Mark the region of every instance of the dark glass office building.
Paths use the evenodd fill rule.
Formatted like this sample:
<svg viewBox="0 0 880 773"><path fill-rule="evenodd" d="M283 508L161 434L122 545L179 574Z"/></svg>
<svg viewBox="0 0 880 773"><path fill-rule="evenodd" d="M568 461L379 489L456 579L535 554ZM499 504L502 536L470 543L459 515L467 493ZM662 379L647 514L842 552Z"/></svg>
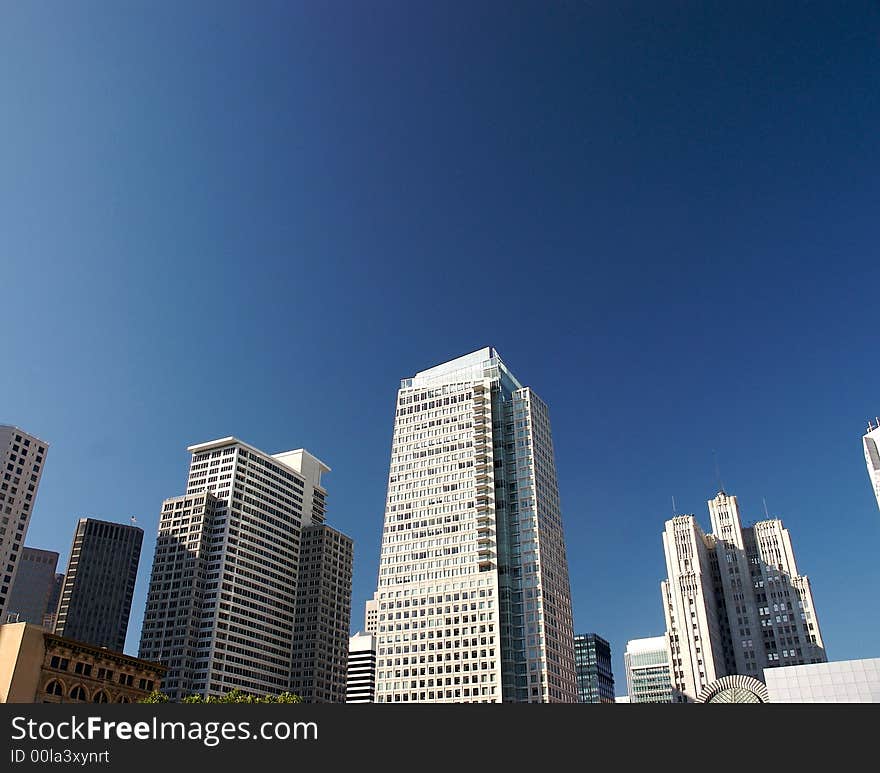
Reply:
<svg viewBox="0 0 880 773"><path fill-rule="evenodd" d="M25 546L22 551L17 573L11 591L7 608L7 619L1 622L25 622L40 626L44 625L44 619L47 613L54 614L58 599L56 594L52 600L55 581L57 562L60 556L57 552L38 549Z"/></svg>
<svg viewBox="0 0 880 773"><path fill-rule="evenodd" d="M574 635L575 662L579 699L579 703L614 703L614 681L612 672L610 644L595 633Z"/></svg>
<svg viewBox="0 0 880 773"><path fill-rule="evenodd" d="M88 518L81 518L77 525L61 595L55 629L57 635L123 653L144 531L138 527Z"/></svg>

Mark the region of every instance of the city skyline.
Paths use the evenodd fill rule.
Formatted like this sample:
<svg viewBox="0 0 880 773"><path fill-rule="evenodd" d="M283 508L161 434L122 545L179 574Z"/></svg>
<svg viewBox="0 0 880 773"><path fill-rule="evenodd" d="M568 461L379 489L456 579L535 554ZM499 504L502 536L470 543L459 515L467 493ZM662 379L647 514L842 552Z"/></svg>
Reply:
<svg viewBox="0 0 880 773"><path fill-rule="evenodd" d="M570 567L575 631L599 631L610 642L618 675L627 641L664 633L658 584L666 575L659 533L674 510L693 513L708 532L705 502L723 485L738 495L746 526L769 515L781 518L796 540L798 563L810 575L829 660L877 657L880 621L866 618L880 574L871 546L880 538L880 513L864 466L864 422L878 415L875 315L867 290L877 286L876 215L880 113L875 93L880 15L875 4L708 4L699 12L582 4L381 10L272 7L259 14L217 6L209 26L194 8L104 8L98 18L71 7L12 6L0 32L9 67L0 68L0 94L12 115L0 153L0 273L7 315L24 329L6 338L0 380L0 419L44 439L50 450L25 544L66 555L75 520L82 516L138 523L144 530L144 556L152 555L161 501L177 490L192 440L233 435L272 451L302 445L334 464L330 522L355 540L352 632L375 589L397 379L482 346L495 346L549 404ZM125 651L136 652L148 578L141 563Z"/></svg>
<svg viewBox="0 0 880 773"><path fill-rule="evenodd" d="M351 606L351 618L350 631L352 636L364 629L364 609L368 603L373 600L373 594L370 594L366 597L362 599L363 603L358 606L358 601L357 596L353 594ZM137 636L140 637L141 627L143 620L142 614L138 614L135 603L132 603L131 618L129 628L137 631ZM855 655L838 658L836 657L828 658L832 661L854 659L866 657L871 658L872 644L868 643L861 651L862 654ZM126 640L126 644L124 651L128 654L134 656L138 655L138 642L131 640L133 634L130 632ZM619 670L622 673L626 673L627 669L623 653L619 658L615 656L612 667L615 671ZM750 528L766 519L766 512L764 518L746 519L742 521L743 528ZM689 515L701 528L702 526L699 516L695 515ZM138 586L142 581L142 575L145 570L141 568L138 573ZM576 605L576 597L573 591L572 596L573 607ZM637 638L638 630L633 634L633 638ZM872 481L869 481L867 485L870 489ZM147 570L147 584L149 581L149 573ZM634 621L632 628L638 627ZM149 562L142 562L142 565L148 565ZM766 500L762 503L766 509ZM681 508L676 508L677 515ZM709 534L711 527L705 531ZM619 687L616 692L621 695ZM146 604L146 597L144 600L144 607ZM44 548L31 548L41 550ZM30 541L30 536L27 540ZM65 576L62 573L61 577ZM77 519L81 521L84 519ZM124 524L119 523L120 526ZM665 627L661 625L661 628Z"/></svg>

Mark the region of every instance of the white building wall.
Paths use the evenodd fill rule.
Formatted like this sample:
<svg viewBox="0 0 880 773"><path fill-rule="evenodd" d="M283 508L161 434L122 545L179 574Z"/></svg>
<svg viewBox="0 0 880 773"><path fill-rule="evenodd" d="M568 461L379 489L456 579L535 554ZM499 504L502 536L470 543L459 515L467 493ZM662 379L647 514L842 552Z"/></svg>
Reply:
<svg viewBox="0 0 880 773"><path fill-rule="evenodd" d="M378 631L378 610L379 606L377 593L373 598L366 601L365 606L365 626L364 630L368 633L376 634Z"/></svg>
<svg viewBox="0 0 880 773"><path fill-rule="evenodd" d="M680 515L666 522L663 541L669 579L661 585L670 651L672 683L677 693L693 701L704 687L725 673L722 646L712 578L709 552L714 550L714 543L706 538L693 515Z"/></svg>
<svg viewBox="0 0 880 773"><path fill-rule="evenodd" d="M764 676L771 702L776 703L880 703L880 658L831 662L774 668L765 671Z"/></svg>
<svg viewBox="0 0 880 773"><path fill-rule="evenodd" d="M169 665L170 694L223 694L235 688L254 694L277 694L288 689L291 681L291 656L300 556L300 542L303 525L323 523L325 489L320 484L320 476L330 468L302 449L272 456L234 438L229 437L188 447L192 455L186 495L164 501L140 647L141 656ZM174 587L175 581L188 585L182 592Z"/></svg>

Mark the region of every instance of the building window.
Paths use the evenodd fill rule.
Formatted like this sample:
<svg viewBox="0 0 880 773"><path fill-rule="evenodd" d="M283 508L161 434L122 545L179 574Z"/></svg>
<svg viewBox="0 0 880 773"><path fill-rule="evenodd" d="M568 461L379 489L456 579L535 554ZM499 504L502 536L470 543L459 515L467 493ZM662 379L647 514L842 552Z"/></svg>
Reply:
<svg viewBox="0 0 880 773"><path fill-rule="evenodd" d="M69 697L73 700L78 700L83 701L87 700L87 696L84 688L80 685L76 685L70 692Z"/></svg>
<svg viewBox="0 0 880 773"><path fill-rule="evenodd" d="M81 674L87 676L91 675L92 668L91 664L89 664L82 662L77 662L75 666L75 674Z"/></svg>
<svg viewBox="0 0 880 773"><path fill-rule="evenodd" d="M99 690L95 695L93 699L93 703L108 703L109 701L106 693Z"/></svg>
<svg viewBox="0 0 880 773"><path fill-rule="evenodd" d="M51 695L62 696L64 691L60 682L56 680L52 680L46 687L46 693Z"/></svg>

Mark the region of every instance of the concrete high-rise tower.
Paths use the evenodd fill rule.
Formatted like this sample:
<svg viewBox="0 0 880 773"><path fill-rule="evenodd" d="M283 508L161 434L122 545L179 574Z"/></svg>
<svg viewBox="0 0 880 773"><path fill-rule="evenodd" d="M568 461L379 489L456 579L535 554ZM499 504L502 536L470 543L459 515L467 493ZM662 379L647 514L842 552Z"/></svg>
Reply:
<svg viewBox="0 0 880 773"><path fill-rule="evenodd" d="M722 492L708 502L713 532L705 535L692 515L681 515L667 521L663 537L668 577L661 585L666 620L674 700L695 701L704 688L721 677L738 674L763 680L763 668L827 661L808 577L799 574L788 530L778 518L760 521L751 527L743 527L736 497Z"/></svg>
<svg viewBox="0 0 880 773"><path fill-rule="evenodd" d="M269 455L233 437L189 446L192 455L186 495L164 500L140 642L140 657L169 666L162 688L174 701L191 694L219 696L235 688L254 695L276 694L298 688L308 701L344 701L346 663L350 621L352 540L324 525L326 492L321 479L330 468L304 449Z"/></svg>
<svg viewBox="0 0 880 773"><path fill-rule="evenodd" d="M398 391L378 580L377 702L577 702L570 587L547 405L530 388L522 386L493 348L485 348L405 378Z"/></svg>
<svg viewBox="0 0 880 773"><path fill-rule="evenodd" d="M44 467L48 443L14 426L0 425L0 622L5 621L10 594L21 560L21 556L38 488Z"/></svg>
<svg viewBox="0 0 880 773"><path fill-rule="evenodd" d="M78 522L64 579L54 631L57 635L123 653L136 579L144 531L136 526L82 517Z"/></svg>
<svg viewBox="0 0 880 773"><path fill-rule="evenodd" d="M292 657L290 689L308 703L345 703L346 690L349 631L351 611L353 557L353 542L351 538L324 524L312 524L302 528Z"/></svg>
<svg viewBox="0 0 880 773"><path fill-rule="evenodd" d="M866 433L863 438L863 444L868 473L879 508L880 506L880 418L877 418L874 425L869 421Z"/></svg>

